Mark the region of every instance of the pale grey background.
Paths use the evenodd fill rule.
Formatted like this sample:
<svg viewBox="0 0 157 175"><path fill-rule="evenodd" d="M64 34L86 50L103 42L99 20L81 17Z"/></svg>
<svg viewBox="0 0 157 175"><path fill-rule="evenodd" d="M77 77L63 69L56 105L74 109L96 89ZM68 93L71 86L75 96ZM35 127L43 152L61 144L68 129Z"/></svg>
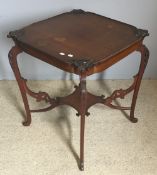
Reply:
<svg viewBox="0 0 157 175"><path fill-rule="evenodd" d="M18 29L32 23L55 15L60 13L74 9L81 9L94 12L99 14L125 22L136 26L139 28L149 29L150 37L147 37L144 42L148 47L150 51L150 58L148 66L145 73L144 78L149 78L153 79L157 78L157 27L156 23L157 11L157 0L113 0L109 1L109 0L67 0L0 0L0 79L14 79L14 76L9 65L7 56L9 49L13 46L13 42L9 39L6 38L6 36L9 31ZM25 77L29 79L59 79L70 78L70 75L63 72L58 69L44 63L35 59L31 59L31 57L25 54L21 54L19 61L22 72ZM97 78L116 79L128 79L132 78L132 75L136 74L139 63L140 58L138 53L133 53L125 59L121 61L101 74L97 74L89 77L93 79ZM78 76L74 76L75 79Z"/></svg>

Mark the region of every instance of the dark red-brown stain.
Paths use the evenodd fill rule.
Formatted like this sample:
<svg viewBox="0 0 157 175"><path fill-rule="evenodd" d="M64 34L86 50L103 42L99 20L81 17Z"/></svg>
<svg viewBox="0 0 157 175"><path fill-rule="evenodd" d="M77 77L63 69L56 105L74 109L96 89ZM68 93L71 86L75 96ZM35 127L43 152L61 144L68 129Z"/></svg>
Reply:
<svg viewBox="0 0 157 175"><path fill-rule="evenodd" d="M90 12L78 13L72 13L68 12L48 19L40 22L35 23L15 32L16 37L14 38L21 44L28 46L45 54L52 57L52 59L56 59L60 60L65 63L71 63L72 59L78 60L82 59L89 60L96 65L101 63L109 59L113 56L129 47L134 45L139 41L143 39L143 37L137 34L138 31L136 27L102 16ZM74 57L68 57L68 54L72 54ZM66 55L60 55L60 53L64 53Z"/></svg>
<svg viewBox="0 0 157 175"><path fill-rule="evenodd" d="M84 142L85 116L89 115L88 109L97 103L101 103L114 109L125 110L130 110L130 114L129 118L133 123L137 123L137 118L134 117L135 106L139 89L143 74L149 58L149 50L142 44L144 37L148 35L148 31L140 29L130 25L92 13L79 10L73 10L72 12L68 12L48 19L31 25L20 30L9 33L9 37L13 38L15 45L9 52L9 60L19 86L23 100L26 112L25 120L23 124L28 127L31 123L31 112L42 112L50 110L61 105L69 105L76 109L76 110L80 116L80 161L79 166L82 171L84 168ZM45 92L34 92L29 89L24 78L23 79L18 67L17 56L19 54L23 51L41 60L68 72L78 74L80 78L80 84L75 87L75 91L71 94L65 97L52 98ZM137 51L141 53L141 61L138 73L134 78L134 82L129 88L116 90L108 97L92 95L86 88L86 77L92 74L103 71L125 57L133 51ZM29 95L36 99L38 102L43 100L49 104L46 108L30 110L27 95ZM130 107L125 107L112 103L118 98L123 98L133 90L133 95L132 102Z"/></svg>

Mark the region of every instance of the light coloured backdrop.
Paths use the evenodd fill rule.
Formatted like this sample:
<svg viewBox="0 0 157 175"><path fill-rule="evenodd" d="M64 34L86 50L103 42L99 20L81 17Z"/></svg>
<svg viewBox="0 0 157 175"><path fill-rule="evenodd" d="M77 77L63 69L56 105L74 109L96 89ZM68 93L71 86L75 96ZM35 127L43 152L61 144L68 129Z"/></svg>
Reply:
<svg viewBox="0 0 157 175"><path fill-rule="evenodd" d="M64 12L69 11L73 9L81 9L94 12L112 18L123 21L130 24L134 25L140 28L149 29L150 36L146 38L144 42L148 47L150 51L150 59L145 73L144 78L150 78L152 79L157 78L157 26L156 22L157 12L157 1L155 0L113 0L112 1L106 0L64 0L4 0L0 0L0 79L14 79L14 76L9 65L7 56L9 49L13 46L13 42L9 39L6 38L7 33L12 30L16 30L29 24L58 14ZM25 54L21 54L19 61L22 73L26 78L31 79L60 79L71 78L70 74L66 74L58 69L44 63L36 59L31 59L31 57ZM128 79L132 78L132 75L136 74L139 64L140 58L138 53L133 53L125 59L121 61L101 74L97 74L89 77L93 79L95 78L118 79ZM76 76L72 77L76 79Z"/></svg>

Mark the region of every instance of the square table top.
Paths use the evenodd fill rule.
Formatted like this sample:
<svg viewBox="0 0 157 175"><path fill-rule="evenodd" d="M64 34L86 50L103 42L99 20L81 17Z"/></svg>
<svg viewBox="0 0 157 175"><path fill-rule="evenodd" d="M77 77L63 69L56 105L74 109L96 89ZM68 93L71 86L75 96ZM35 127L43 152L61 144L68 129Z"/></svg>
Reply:
<svg viewBox="0 0 157 175"><path fill-rule="evenodd" d="M10 32L9 36L13 38L16 42L21 44L22 46L26 46L37 51L39 51L57 60L57 59L63 62L69 63L74 60L86 60L92 62L93 64L97 64L110 58L120 52L124 50L134 44L142 40L149 33L145 30L139 29L131 25L89 12L86 12L82 10L72 10L74 11L64 13L50 18L30 25L19 30L14 31Z"/></svg>

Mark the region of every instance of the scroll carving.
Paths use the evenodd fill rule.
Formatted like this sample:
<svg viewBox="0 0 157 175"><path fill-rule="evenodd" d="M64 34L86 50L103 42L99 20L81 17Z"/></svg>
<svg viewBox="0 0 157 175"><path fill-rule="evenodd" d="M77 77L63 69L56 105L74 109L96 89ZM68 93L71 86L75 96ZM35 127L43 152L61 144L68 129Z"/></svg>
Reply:
<svg viewBox="0 0 157 175"><path fill-rule="evenodd" d="M52 98L45 92L40 92L36 93L30 90L26 84L27 80L22 78L21 76L21 78L23 81L23 85L27 94L31 96L36 99L37 102L44 101L47 103L49 103L49 106L45 108L33 110L30 111L33 112L43 112L48 111L60 105L69 105L71 106L78 111L78 116L80 115L82 111L80 107L80 95L82 91L83 95L85 92L86 96L85 94L87 100L86 103L88 103L84 106L86 106L84 110L85 115L90 115L90 112L89 114L88 109L92 106L97 103L101 103L105 105L114 109L125 110L130 110L130 107L125 107L113 105L112 102L118 98L119 98L123 99L125 96L126 95L135 89L136 81L138 77L138 73L135 77L134 75L134 81L132 85L128 88L123 90L123 89L116 90L112 93L110 97L105 98L102 94L102 96L97 96L93 95L85 90L84 88L85 84L84 85L85 81L82 85L80 83L79 86L75 87L75 91L71 94L65 97L53 98ZM75 103L73 103L72 99L75 99Z"/></svg>
<svg viewBox="0 0 157 175"><path fill-rule="evenodd" d="M134 90L136 82L138 75L138 74L134 76L134 81L132 85L127 89L123 90L123 89L116 90L112 93L110 97L108 97L105 99L103 100L105 100L104 104L110 107L115 109L128 110L131 108L127 107L116 106L111 103L118 98L124 99L127 94Z"/></svg>
<svg viewBox="0 0 157 175"><path fill-rule="evenodd" d="M139 51L142 55L142 59L141 57L142 61L143 63L144 61L144 69L146 67L149 57L149 52L148 48L144 45L142 45L136 50Z"/></svg>
<svg viewBox="0 0 157 175"><path fill-rule="evenodd" d="M149 55L149 51L146 46L143 45L144 53L144 64L146 68L147 62L148 64Z"/></svg>
<svg viewBox="0 0 157 175"><path fill-rule="evenodd" d="M51 97L47 94L49 93L38 91L40 92L36 93L30 90L28 87L26 83L28 81L25 79L23 79L25 89L27 93L31 96L36 99L37 102L45 101L47 103L51 103Z"/></svg>

